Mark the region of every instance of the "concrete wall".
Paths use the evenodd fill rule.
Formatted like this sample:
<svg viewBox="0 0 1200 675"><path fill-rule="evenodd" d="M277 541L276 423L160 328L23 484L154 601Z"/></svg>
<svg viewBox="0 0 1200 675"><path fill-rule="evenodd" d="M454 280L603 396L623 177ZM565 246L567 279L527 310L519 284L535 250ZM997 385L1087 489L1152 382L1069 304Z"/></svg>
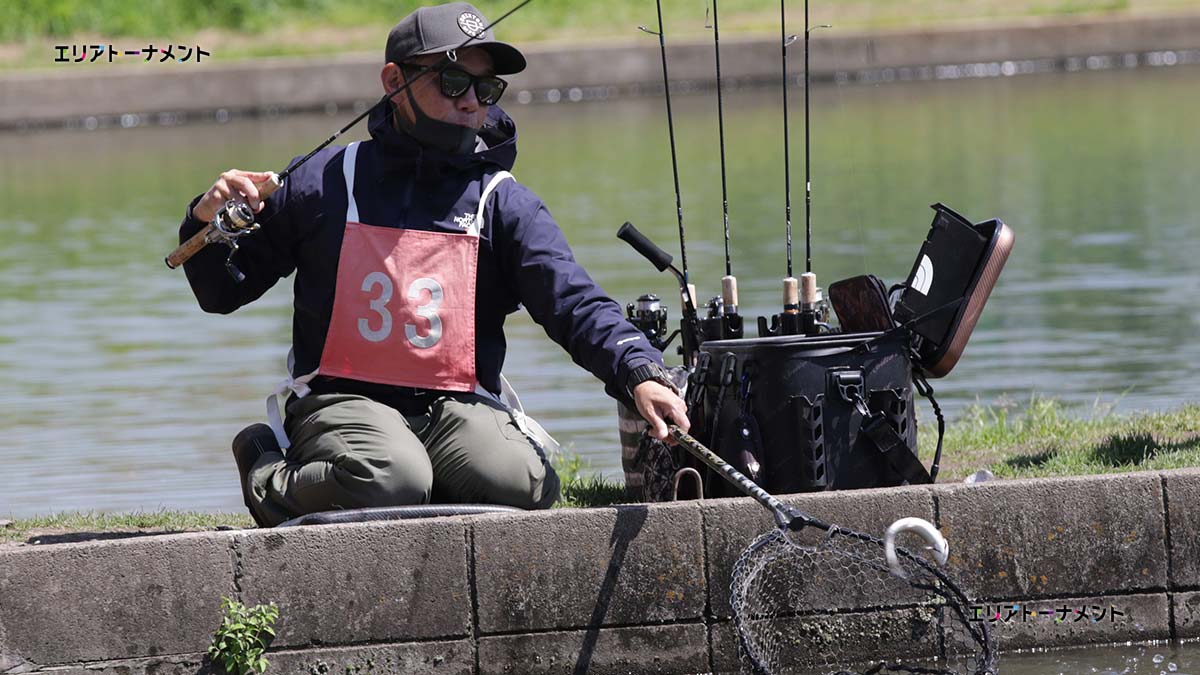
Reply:
<svg viewBox="0 0 1200 675"><path fill-rule="evenodd" d="M153 123L160 113L167 124L182 115L229 111L317 110L332 106L363 108L383 95L379 79L382 56L360 55L311 59L269 59L226 66L199 64L60 64L49 70L0 75L0 128L95 118L102 121L130 114L129 124ZM814 42L811 63L815 78L881 69L948 64L997 63L1008 60L1060 60L1077 56L1143 54L1159 50L1200 50L1200 13L1175 16L1106 19L1040 20L1036 22L936 30L857 33L839 30L822 32ZM511 78L512 84L506 103L569 100L571 96L590 97L660 88L661 68L657 41L647 36L623 44L569 48L529 47L529 70ZM773 80L778 77L779 44L773 39L747 41L729 37L722 44L722 72L731 80ZM672 81L676 83L710 83L714 76L711 42L669 45ZM802 72L803 60L797 56L788 63L794 75Z"/></svg>
<svg viewBox="0 0 1200 675"><path fill-rule="evenodd" d="M728 601L729 574L736 558L753 538L772 526L768 512L746 498L698 502L332 526L193 534L11 548L0 551L0 671L122 674L208 672L202 656L221 617L220 597L227 594L250 604L276 602L281 615L270 658L275 673L581 674L730 672L738 660ZM1118 622L994 622L1002 649L1200 637L1200 469L1167 472L799 495L786 500L815 516L877 535L898 517L916 515L936 522L951 542L950 573L978 604L1019 603L1029 609L1112 605L1125 614ZM809 599L818 607L858 609L863 599L830 592ZM888 598L879 615L902 611L903 598ZM847 652L878 648L845 641Z"/></svg>

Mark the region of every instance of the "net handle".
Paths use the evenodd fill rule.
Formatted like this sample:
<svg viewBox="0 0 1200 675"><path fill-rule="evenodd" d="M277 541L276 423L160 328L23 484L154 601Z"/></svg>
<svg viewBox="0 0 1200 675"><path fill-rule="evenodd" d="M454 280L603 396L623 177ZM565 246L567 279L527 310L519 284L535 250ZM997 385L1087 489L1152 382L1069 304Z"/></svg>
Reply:
<svg viewBox="0 0 1200 675"><path fill-rule="evenodd" d="M797 530L810 526L829 531L832 526L816 519L794 507L787 505L768 493L753 481L727 463L714 452L675 425L669 425L669 434L681 446L723 477L742 492L772 512L779 527L784 529Z"/></svg>

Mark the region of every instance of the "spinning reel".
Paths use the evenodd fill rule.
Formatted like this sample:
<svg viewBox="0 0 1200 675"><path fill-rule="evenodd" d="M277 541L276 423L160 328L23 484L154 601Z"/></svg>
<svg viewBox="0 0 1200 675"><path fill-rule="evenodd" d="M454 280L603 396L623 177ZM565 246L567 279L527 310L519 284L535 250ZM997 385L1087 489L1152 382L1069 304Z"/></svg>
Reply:
<svg viewBox="0 0 1200 675"><path fill-rule="evenodd" d="M237 240L241 237L254 232L260 228L260 223L256 222L254 212L247 204L231 199L218 211L213 220L211 233L206 238L209 243L218 242L226 244L230 249L225 262L225 266L230 275L239 283L244 280L245 276L233 263L233 257L239 249Z"/></svg>

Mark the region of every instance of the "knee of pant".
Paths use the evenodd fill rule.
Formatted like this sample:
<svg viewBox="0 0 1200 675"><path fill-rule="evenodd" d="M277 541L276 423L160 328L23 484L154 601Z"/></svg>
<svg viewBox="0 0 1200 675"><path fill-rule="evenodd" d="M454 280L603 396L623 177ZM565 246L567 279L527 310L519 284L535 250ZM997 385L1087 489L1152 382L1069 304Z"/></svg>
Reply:
<svg viewBox="0 0 1200 675"><path fill-rule="evenodd" d="M338 469L343 475L342 483L351 493L360 506L391 506L429 503L433 480L432 470L428 463L407 463L391 456L385 459L375 458L347 457L338 463Z"/></svg>
<svg viewBox="0 0 1200 675"><path fill-rule="evenodd" d="M561 486L560 479L554 469L550 466L548 462L544 462L545 475L541 483L540 498L537 494L533 495L534 501L532 508L539 509L544 509L549 508L559 499Z"/></svg>
<svg viewBox="0 0 1200 675"><path fill-rule="evenodd" d="M523 485L522 494L518 497L523 503L514 504L526 509L544 509L549 508L558 500L560 492L560 480L557 474L547 461L542 461L539 468L532 471L525 469L523 480L514 480L510 485Z"/></svg>

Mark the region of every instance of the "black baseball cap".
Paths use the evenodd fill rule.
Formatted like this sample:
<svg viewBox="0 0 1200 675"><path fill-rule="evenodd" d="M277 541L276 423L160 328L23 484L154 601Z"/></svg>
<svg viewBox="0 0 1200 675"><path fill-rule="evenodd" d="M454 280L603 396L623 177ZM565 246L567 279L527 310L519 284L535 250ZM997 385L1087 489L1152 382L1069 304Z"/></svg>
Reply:
<svg viewBox="0 0 1200 675"><path fill-rule="evenodd" d="M477 8L466 2L455 2L446 4L419 8L400 21L389 33L385 52L386 62L399 64L414 56L445 52L456 48L469 38L474 37L465 47L482 47L492 56L496 75L518 73L526 67L526 59L518 49L506 43L496 40L487 20Z"/></svg>

